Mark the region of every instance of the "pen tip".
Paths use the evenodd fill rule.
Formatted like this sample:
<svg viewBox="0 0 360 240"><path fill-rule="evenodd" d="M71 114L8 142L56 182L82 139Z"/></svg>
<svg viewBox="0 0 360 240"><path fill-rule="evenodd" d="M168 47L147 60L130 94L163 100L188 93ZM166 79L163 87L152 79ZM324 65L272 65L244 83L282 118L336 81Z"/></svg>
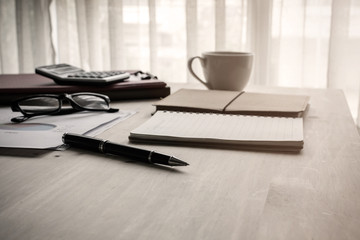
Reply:
<svg viewBox="0 0 360 240"><path fill-rule="evenodd" d="M172 156L171 158L170 156L169 162L168 160L170 166L188 166L189 164L177 158Z"/></svg>

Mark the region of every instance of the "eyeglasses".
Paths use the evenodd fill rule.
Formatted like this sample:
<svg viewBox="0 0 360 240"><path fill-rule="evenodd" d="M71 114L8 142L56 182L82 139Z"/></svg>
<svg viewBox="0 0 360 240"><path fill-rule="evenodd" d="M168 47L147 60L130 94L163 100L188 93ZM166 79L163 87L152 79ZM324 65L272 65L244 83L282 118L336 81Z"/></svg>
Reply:
<svg viewBox="0 0 360 240"><path fill-rule="evenodd" d="M108 96L96 93L82 92L83 93L65 94L47 94L35 95L22 98L17 100L11 104L12 111L17 112L21 112L24 116L15 117L10 120L17 123L23 122L32 117L43 115L52 115L67 114L80 111L94 111L117 112L119 109L110 108L110 100ZM64 100L67 100L70 104L71 107L63 107Z"/></svg>

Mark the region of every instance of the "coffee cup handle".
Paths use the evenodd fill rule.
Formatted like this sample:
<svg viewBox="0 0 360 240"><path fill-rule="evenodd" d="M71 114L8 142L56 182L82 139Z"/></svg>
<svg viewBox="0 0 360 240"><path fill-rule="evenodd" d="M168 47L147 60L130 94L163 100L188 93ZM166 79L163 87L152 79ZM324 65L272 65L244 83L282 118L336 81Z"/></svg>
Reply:
<svg viewBox="0 0 360 240"><path fill-rule="evenodd" d="M208 84L197 76L193 70L192 68L192 64L195 59L199 59L202 64L204 63L204 59L198 56L194 56L196 57L191 57L188 61L188 69L193 77L199 81L203 84L208 88L209 88Z"/></svg>

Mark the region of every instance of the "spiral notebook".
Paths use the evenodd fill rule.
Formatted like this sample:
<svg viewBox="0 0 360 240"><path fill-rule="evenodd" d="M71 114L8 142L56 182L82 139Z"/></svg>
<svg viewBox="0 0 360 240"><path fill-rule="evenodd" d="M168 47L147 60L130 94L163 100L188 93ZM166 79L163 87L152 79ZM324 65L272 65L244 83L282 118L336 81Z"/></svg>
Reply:
<svg viewBox="0 0 360 240"><path fill-rule="evenodd" d="M205 113L178 112L172 111L157 111L150 119L137 128L130 132L129 140L133 142L157 143L181 145L223 148L275 151L300 151L303 147L303 118L257 116L237 115L227 114Z"/></svg>

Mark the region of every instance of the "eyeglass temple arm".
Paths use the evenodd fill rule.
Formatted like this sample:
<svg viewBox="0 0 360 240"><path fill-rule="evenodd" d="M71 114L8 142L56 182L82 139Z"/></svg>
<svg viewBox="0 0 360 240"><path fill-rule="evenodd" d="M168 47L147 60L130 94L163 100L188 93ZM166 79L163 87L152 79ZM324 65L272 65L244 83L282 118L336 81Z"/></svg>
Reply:
<svg viewBox="0 0 360 240"><path fill-rule="evenodd" d="M120 110L116 108L111 108L106 111L110 113L118 112Z"/></svg>
<svg viewBox="0 0 360 240"><path fill-rule="evenodd" d="M17 116L19 117L15 117L10 120L15 123L20 123L25 121L31 117L25 116Z"/></svg>

